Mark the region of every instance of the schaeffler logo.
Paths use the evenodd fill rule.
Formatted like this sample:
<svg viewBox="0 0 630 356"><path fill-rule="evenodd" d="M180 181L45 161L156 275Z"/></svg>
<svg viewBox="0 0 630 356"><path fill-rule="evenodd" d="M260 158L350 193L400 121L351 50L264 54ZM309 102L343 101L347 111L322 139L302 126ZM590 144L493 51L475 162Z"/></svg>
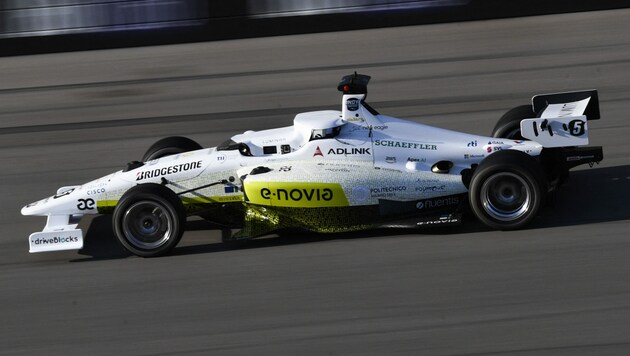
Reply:
<svg viewBox="0 0 630 356"><path fill-rule="evenodd" d="M422 143L410 142L403 142L388 140L377 140L373 142L375 146L391 147L400 148L416 149L423 150L437 150L437 145L433 144Z"/></svg>
<svg viewBox="0 0 630 356"><path fill-rule="evenodd" d="M318 156L324 157L323 156L323 154L319 146L318 145L313 155L313 157Z"/></svg>

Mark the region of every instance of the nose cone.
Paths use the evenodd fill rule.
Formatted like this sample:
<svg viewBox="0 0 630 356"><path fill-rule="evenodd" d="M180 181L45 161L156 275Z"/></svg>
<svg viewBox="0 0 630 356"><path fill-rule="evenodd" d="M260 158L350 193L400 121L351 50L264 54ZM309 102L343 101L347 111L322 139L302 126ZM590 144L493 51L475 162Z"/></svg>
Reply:
<svg viewBox="0 0 630 356"><path fill-rule="evenodd" d="M21 214L25 216L31 215L35 215L32 213L33 209L32 208L37 204L39 203L37 202L33 202L35 203L31 203L21 208Z"/></svg>
<svg viewBox="0 0 630 356"><path fill-rule="evenodd" d="M68 187L58 190L57 194L53 196L31 203L23 207L21 210L22 215L38 215L61 214L74 214L81 213L78 208L78 203L81 199L83 195L76 191L76 187Z"/></svg>

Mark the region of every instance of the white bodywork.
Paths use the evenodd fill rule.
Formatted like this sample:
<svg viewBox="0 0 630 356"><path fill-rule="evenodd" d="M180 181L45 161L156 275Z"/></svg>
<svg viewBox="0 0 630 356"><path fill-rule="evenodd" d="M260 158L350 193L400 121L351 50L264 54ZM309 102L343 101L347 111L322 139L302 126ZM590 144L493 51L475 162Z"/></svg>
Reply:
<svg viewBox="0 0 630 356"><path fill-rule="evenodd" d="M252 156L244 156L237 150L220 150L209 148L166 157L147 162L142 166L127 172L120 171L78 186L60 188L56 195L25 206L21 211L23 215L47 216L47 223L43 231L30 235L30 252L38 252L82 248L83 235L76 225L82 216L113 208L124 193L135 184L169 182L169 187L176 193L193 190L180 196L194 202L238 202L244 200L239 178L261 164L274 168L273 174L263 176L265 180L292 181L321 183L332 182L341 184L348 206L378 204L380 198L408 201L465 193L468 189L462 182L460 173L494 152L501 150L518 150L533 156L539 155L543 147L556 147L560 145L580 145L588 142L586 120L581 116L566 118L536 118L522 122L523 134L532 141L502 139L467 134L433 127L382 115L374 115L363 104L365 94L347 94L343 96L342 111L321 111L297 114L293 126L256 132L250 131L231 137L233 141L247 144ZM541 126L542 120L548 120L555 129L576 120L583 120L583 134L578 136L557 134L533 136L533 125ZM453 163L448 172L434 173L431 168L437 163L445 160ZM308 207L309 202L305 198L298 203ZM334 137L317 136L333 132ZM249 176L250 181L256 181L255 176Z"/></svg>

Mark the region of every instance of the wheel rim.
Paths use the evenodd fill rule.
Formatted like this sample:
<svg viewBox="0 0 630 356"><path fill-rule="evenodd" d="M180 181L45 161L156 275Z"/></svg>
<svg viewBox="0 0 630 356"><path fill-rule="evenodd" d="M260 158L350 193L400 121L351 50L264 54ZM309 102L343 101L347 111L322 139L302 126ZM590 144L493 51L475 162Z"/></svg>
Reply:
<svg viewBox="0 0 630 356"><path fill-rule="evenodd" d="M486 213L491 217L497 220L504 221L511 221L519 219L526 214L531 209L532 203L532 189L522 177L513 173L505 172L501 172L493 175L486 179L481 188L480 194L482 206Z"/></svg>
<svg viewBox="0 0 630 356"><path fill-rule="evenodd" d="M133 245L138 248L147 250L157 248L165 244L171 238L173 230L173 219L165 206L157 202L145 200L137 202L130 206L126 211L123 217L122 224L123 232L127 240Z"/></svg>

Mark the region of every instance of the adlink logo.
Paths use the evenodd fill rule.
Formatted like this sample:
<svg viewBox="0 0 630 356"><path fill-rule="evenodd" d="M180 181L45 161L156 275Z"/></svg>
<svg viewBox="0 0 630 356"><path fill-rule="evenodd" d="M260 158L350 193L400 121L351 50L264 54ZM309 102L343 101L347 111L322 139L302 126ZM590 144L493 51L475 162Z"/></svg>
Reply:
<svg viewBox="0 0 630 356"><path fill-rule="evenodd" d="M341 185L334 183L291 182L249 182L245 181L245 191L250 203L269 206L290 207L333 207L348 206L348 202Z"/></svg>
<svg viewBox="0 0 630 356"><path fill-rule="evenodd" d="M331 148L327 153L327 154L332 155L371 155L370 148Z"/></svg>

